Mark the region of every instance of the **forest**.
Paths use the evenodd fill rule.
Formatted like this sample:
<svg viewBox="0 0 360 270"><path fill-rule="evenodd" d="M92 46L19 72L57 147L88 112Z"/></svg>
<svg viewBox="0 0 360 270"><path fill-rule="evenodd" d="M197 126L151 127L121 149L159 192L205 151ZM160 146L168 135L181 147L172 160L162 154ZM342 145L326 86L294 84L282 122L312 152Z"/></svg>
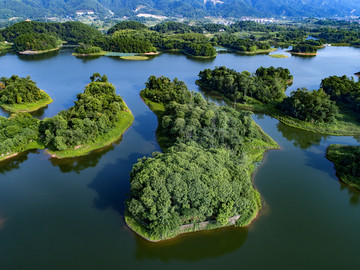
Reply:
<svg viewBox="0 0 360 270"><path fill-rule="evenodd" d="M123 128L123 131L118 134L122 134L131 123L133 118L131 113L121 97L115 94L115 87L107 81L106 75L101 76L97 72L90 77L92 82L85 87L84 93L78 94L75 105L66 110L59 112L56 116L42 120L40 124L39 131L42 141L46 147L52 152L82 148L85 145L90 145L96 142L114 129Z"/></svg>
<svg viewBox="0 0 360 270"><path fill-rule="evenodd" d="M159 240L171 237L182 231L180 225L187 224L194 224L204 221L216 221L217 226L227 225L229 217L238 216L237 223L240 227L248 224L260 209L260 200L258 192L253 188L250 177L254 167L253 162L261 158L266 148L277 148L276 143L266 136L252 120L248 112L239 112L229 107L220 107L203 99L200 94L191 93L183 82L176 79L172 81L168 78L151 76L146 84L146 88L141 93L142 98L159 117L159 124L157 132L157 138L164 153L154 153L152 157L140 159L134 166L130 176L131 190L127 206L127 223L139 233L153 240Z"/></svg>
<svg viewBox="0 0 360 270"><path fill-rule="evenodd" d="M35 82L31 80L30 76L21 79L18 75L13 75L9 78L3 77L0 78L0 105L7 110L14 112L19 111L32 111L40 108L52 102L51 98L45 92L40 90L37 86Z"/></svg>
<svg viewBox="0 0 360 270"><path fill-rule="evenodd" d="M337 175L341 181L351 186L356 189L360 190L360 166L359 168L360 160L360 147L358 146L333 145L330 145L327 149L326 157L335 164L336 172Z"/></svg>

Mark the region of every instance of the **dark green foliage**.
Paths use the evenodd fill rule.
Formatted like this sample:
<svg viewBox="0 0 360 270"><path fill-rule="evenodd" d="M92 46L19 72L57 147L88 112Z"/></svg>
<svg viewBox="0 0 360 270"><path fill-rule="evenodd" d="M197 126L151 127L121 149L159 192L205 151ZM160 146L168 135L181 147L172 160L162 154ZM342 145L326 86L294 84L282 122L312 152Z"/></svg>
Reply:
<svg viewBox="0 0 360 270"><path fill-rule="evenodd" d="M203 57L210 56L215 56L216 54L216 49L209 43L190 43L190 44L186 46L185 51L189 54L195 56L205 56Z"/></svg>
<svg viewBox="0 0 360 270"><path fill-rule="evenodd" d="M15 153L23 151L28 145L32 141L37 140L38 136L38 126L39 120L35 119L29 114L21 113L23 114L19 114L13 115L10 118L0 117L0 158L4 155L11 153Z"/></svg>
<svg viewBox="0 0 360 270"><path fill-rule="evenodd" d="M308 44L299 44L295 46L291 49L291 52L300 53L317 53L317 49L316 46L315 46Z"/></svg>
<svg viewBox="0 0 360 270"><path fill-rule="evenodd" d="M329 145L327 152L326 157L330 160L335 163L336 172L340 180L353 187L360 190L360 147L358 146Z"/></svg>
<svg viewBox="0 0 360 270"><path fill-rule="evenodd" d="M241 52L254 52L257 50L266 50L270 49L270 46L267 42L263 42L255 41L249 38L245 39L234 36L235 35L223 34L225 35L215 36L212 40L213 42L221 46L225 47Z"/></svg>
<svg viewBox="0 0 360 270"><path fill-rule="evenodd" d="M102 48L107 51L127 53L141 53L152 52L157 51L153 44L150 37L151 33L148 31L124 30L116 31L112 36L108 38Z"/></svg>
<svg viewBox="0 0 360 270"><path fill-rule="evenodd" d="M170 21L166 21L168 22L160 23L153 27L151 27L151 29L160 33L175 34L181 34L194 32L195 33L201 33L204 31L199 27L195 26L191 26L187 24L183 23L176 22Z"/></svg>
<svg viewBox="0 0 360 270"><path fill-rule="evenodd" d="M40 133L43 137L43 141L46 147L52 150L62 150L84 144L90 143L98 137L112 129L119 119L121 113L126 107L121 97L115 94L115 89L113 85L107 82L101 82L104 80L108 81L106 77L94 74L93 76L95 81L86 86L84 93L77 95L77 100L74 106L66 110L62 111L57 115L51 118L47 118L42 121L40 127Z"/></svg>
<svg viewBox="0 0 360 270"><path fill-rule="evenodd" d="M360 111L360 82L355 82L353 78L349 78L345 75L341 77L335 76L331 76L322 80L321 85L325 92L330 95L331 99L348 107L357 112Z"/></svg>
<svg viewBox="0 0 360 270"><path fill-rule="evenodd" d="M15 51L19 52L28 50L35 51L43 51L53 49L58 47L61 45L61 41L57 38L51 35L40 33L30 33L28 34L23 34L18 36L14 41L13 47Z"/></svg>
<svg viewBox="0 0 360 270"><path fill-rule="evenodd" d="M131 175L131 192L127 207L128 213L143 225L151 235L161 239L173 235L181 224L195 223L207 220L215 220L222 225L227 224L228 218L240 215L240 225L247 225L261 205L259 196L252 186L250 175L252 159L247 156L247 150L252 140L262 140L261 133L250 117L249 113L236 111L228 107L219 107L204 100L200 94L190 93L184 83L176 79L172 82L169 78L151 76L146 84L146 89L142 90L141 95L149 101L164 104L165 110L159 115L158 137L167 139L167 144L163 146L164 154L154 153L152 158L144 158L134 165Z"/></svg>
<svg viewBox="0 0 360 270"><path fill-rule="evenodd" d="M41 90L37 87L35 82L31 80L29 76L25 78L21 78L15 75L14 75L9 78L4 77L0 78L0 102L4 104L18 104L31 103L36 102L45 98L45 94L41 92Z"/></svg>
<svg viewBox="0 0 360 270"><path fill-rule="evenodd" d="M296 91L292 92L290 97L285 98L281 104L281 109L286 113L291 116L300 120L309 122L313 123L322 122L333 122L338 112L338 109L334 101L330 101L330 96L325 93L322 89L316 90L309 92L307 89L303 88Z"/></svg>
<svg viewBox="0 0 360 270"><path fill-rule="evenodd" d="M75 48L75 53L80 54L92 54L99 53L101 52L101 48L99 47L89 45L81 44L80 46Z"/></svg>
<svg viewBox="0 0 360 270"><path fill-rule="evenodd" d="M258 208L257 192L253 188L250 180L245 169L240 166L235 162L231 152L223 149L215 149L207 150L194 146L179 145L175 148L171 148L164 154L158 154L153 158L144 158L135 164L131 173L131 196L127 208L131 215L142 221L150 233L161 238L174 231L182 224L191 223L217 218L223 225L227 223L227 218L237 215L252 216ZM228 211L223 211L228 205ZM219 218L225 218L225 222Z"/></svg>
<svg viewBox="0 0 360 270"><path fill-rule="evenodd" d="M14 42L17 37L21 35L28 34L44 34L51 35L69 43L69 44L88 43L94 40L101 38L101 32L94 28L88 25L78 22L52 23L36 22L32 21L30 22L24 21L8 27L0 31L0 33L6 40L10 42Z"/></svg>
<svg viewBox="0 0 360 270"><path fill-rule="evenodd" d="M139 22L135 21L123 21L121 22L116 24L107 31L107 34L110 35L117 31L122 30L130 29L133 30L142 30L147 29L147 26Z"/></svg>
<svg viewBox="0 0 360 270"><path fill-rule="evenodd" d="M149 99L154 102L167 104L172 101L176 102L180 104L184 104L190 102L191 98L191 94L188 90L184 82L176 79L176 78L172 81L168 78L163 76L159 77L154 76L150 76L147 82L145 83L146 87L142 92L143 96Z"/></svg>
<svg viewBox="0 0 360 270"><path fill-rule="evenodd" d="M232 69L229 69L225 67L217 67L213 70L207 69L199 73L199 84L203 87L205 91L214 91L222 94L235 102L245 102L250 97L265 103L281 99L285 97L284 93L289 83L293 78L288 69L270 67L268 68L261 67L257 69L256 73L252 76L249 72L245 71L240 73Z"/></svg>

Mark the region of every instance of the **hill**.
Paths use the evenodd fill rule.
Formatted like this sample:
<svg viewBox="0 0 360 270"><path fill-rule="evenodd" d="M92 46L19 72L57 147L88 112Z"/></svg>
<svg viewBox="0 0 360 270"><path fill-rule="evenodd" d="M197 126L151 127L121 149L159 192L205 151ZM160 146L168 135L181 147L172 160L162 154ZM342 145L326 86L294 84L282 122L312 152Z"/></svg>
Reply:
<svg viewBox="0 0 360 270"><path fill-rule="evenodd" d="M132 16L140 14L148 14L168 16L179 16L199 18L205 16L241 17L242 16L258 16L262 17L275 16L295 16L326 17L339 16L360 15L360 2L349 0L241 0L147 0L87 0L83 1L75 0L50 0L46 1L38 0L0 0L0 19L7 19L13 17L33 18L38 18L46 16L76 16L76 11L81 10L89 10L93 11L100 16L106 16L113 12L117 16Z"/></svg>

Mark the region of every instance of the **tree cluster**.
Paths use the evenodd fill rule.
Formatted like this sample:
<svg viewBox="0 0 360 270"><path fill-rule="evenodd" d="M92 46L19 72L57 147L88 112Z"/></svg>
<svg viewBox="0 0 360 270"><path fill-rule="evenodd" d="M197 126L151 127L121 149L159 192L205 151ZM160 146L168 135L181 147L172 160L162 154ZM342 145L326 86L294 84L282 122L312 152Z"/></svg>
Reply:
<svg viewBox="0 0 360 270"><path fill-rule="evenodd" d="M1 103L6 104L18 104L31 103L36 102L45 98L46 98L45 94L37 87L35 82L31 80L29 76L25 78L21 78L17 75L13 75L9 78L4 77L0 78L0 99Z"/></svg>
<svg viewBox="0 0 360 270"><path fill-rule="evenodd" d="M323 89L308 91L305 87L291 93L291 96L284 99L281 104L281 109L286 113L291 116L300 120L313 123L322 122L331 122L335 120L335 117L338 113L338 108L335 102L330 100L330 96L325 93Z"/></svg>
<svg viewBox="0 0 360 270"><path fill-rule="evenodd" d="M95 74L91 77L95 80L87 85L83 93L77 95L77 99L74 106L66 110L62 111L52 118L47 118L42 121L40 125L40 133L43 137L43 141L46 147L52 150L62 150L90 143L106 133L114 127L121 117L121 113L126 107L121 97L115 94L115 89L113 85L108 82L102 82L102 77Z"/></svg>
<svg viewBox="0 0 360 270"><path fill-rule="evenodd" d="M279 100L285 97L285 92L289 83L291 82L293 78L288 69L271 67L267 68L263 67L258 68L255 74L253 75L246 71L241 73L223 66L221 67L216 67L214 70L206 69L199 73L198 85L203 86L203 91L214 91L220 93L235 102L245 102L250 98L252 98L260 101L266 103L273 101Z"/></svg>

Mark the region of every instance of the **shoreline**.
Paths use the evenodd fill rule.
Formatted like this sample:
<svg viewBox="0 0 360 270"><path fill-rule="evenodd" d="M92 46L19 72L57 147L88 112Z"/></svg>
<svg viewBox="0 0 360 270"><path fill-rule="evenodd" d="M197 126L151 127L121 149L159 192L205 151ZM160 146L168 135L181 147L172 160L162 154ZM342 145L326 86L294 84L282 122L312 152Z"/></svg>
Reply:
<svg viewBox="0 0 360 270"><path fill-rule="evenodd" d="M21 52L18 52L18 54L25 55L32 55L43 54L49 52L56 51L60 50L61 46L59 47L47 50L39 51L26 50Z"/></svg>

